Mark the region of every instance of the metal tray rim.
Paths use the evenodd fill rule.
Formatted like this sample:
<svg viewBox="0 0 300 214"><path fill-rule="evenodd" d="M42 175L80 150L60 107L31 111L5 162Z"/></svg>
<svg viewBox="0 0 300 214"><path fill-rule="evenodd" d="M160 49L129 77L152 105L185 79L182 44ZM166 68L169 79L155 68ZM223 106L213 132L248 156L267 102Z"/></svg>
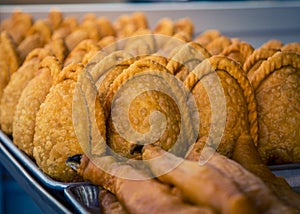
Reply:
<svg viewBox="0 0 300 214"><path fill-rule="evenodd" d="M3 143L13 154L17 159L19 161L24 165L26 169L27 169L45 185L50 188L57 190L62 190L68 186L74 183L75 182L64 182L56 181L51 178L44 173L39 168L36 163L35 163L24 153L19 149L16 146L6 134L4 134L0 129L0 139Z"/></svg>

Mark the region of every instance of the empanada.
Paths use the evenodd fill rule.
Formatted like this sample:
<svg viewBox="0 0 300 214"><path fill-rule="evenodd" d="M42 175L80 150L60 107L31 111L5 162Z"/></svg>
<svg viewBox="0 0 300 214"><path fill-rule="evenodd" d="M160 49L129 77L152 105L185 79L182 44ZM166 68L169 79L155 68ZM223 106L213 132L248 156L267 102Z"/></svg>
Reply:
<svg viewBox="0 0 300 214"><path fill-rule="evenodd" d="M266 60L277 52L279 50L273 49L260 48L255 50L254 50L252 54L247 58L243 66L244 71L247 73L248 78L251 78L254 73L259 67L262 63L262 62Z"/></svg>
<svg viewBox="0 0 300 214"><path fill-rule="evenodd" d="M36 119L35 131L33 145L34 145L33 152L33 156L35 159L37 164L44 173L56 180L66 182L77 181L82 180L80 176L64 164L67 158L67 157L78 153L82 153L83 151L77 139L73 125L72 112L73 95L75 88L77 79L82 72L84 67L82 64L71 64L65 68L53 78L53 85L40 108L37 114Z"/></svg>
<svg viewBox="0 0 300 214"><path fill-rule="evenodd" d="M208 59L201 62L188 76L185 81L185 86L193 93L198 108L200 120L199 131L199 139L198 143L201 143L201 137L207 137L206 145L215 148L217 152L231 158L237 141L242 134L248 135L252 136L254 142L257 143L257 126L256 103L252 87L245 73L237 62L226 57L222 56L213 56ZM198 152L201 154L201 148Z"/></svg>
<svg viewBox="0 0 300 214"><path fill-rule="evenodd" d="M266 60L254 73L251 77L250 80L253 86L258 105L259 137L258 150L265 163L272 164L278 164L294 162L300 162L300 135L299 131L300 127L300 89L300 55L292 52L278 52Z"/></svg>
<svg viewBox="0 0 300 214"><path fill-rule="evenodd" d="M33 157L33 140L35 129L35 125L36 115L39 110L40 106L44 101L46 97L53 82L53 77L58 75L62 68L62 64L60 63L58 59L52 56L48 56L43 59L40 64L38 69L38 73L27 85L24 89L17 104L13 120L13 140L14 144L18 146L18 148L25 152L28 156Z"/></svg>
<svg viewBox="0 0 300 214"><path fill-rule="evenodd" d="M224 49L221 54L228 57L233 59L239 63L243 66L248 57L251 55L254 50L254 48L249 43L245 42L234 42L229 46Z"/></svg>
<svg viewBox="0 0 300 214"><path fill-rule="evenodd" d="M9 33L5 31L3 31L2 33L1 31L0 42L0 93L0 102L3 92L4 88L6 87L9 81L11 76L19 67L21 62L19 56L16 45L13 40Z"/></svg>
<svg viewBox="0 0 300 214"><path fill-rule="evenodd" d="M8 134L12 134L13 128L13 119L16 107L23 90L31 79L37 74L39 64L46 56L50 56L53 54L49 50L43 49L35 49L27 56L24 62L20 68L12 75L10 80L8 84L4 90L1 100L1 113L0 117L1 123L1 127L4 132Z"/></svg>

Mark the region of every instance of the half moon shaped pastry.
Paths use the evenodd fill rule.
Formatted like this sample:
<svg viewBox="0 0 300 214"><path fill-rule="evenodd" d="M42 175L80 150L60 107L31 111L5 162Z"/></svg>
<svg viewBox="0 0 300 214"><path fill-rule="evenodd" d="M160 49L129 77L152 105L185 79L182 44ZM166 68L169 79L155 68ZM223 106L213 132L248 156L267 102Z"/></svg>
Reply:
<svg viewBox="0 0 300 214"><path fill-rule="evenodd" d="M62 38L58 38L56 39L52 39L46 46L45 44L45 48L50 50L55 57L62 63L63 63L65 59L69 52L63 39Z"/></svg>
<svg viewBox="0 0 300 214"><path fill-rule="evenodd" d="M153 31L153 33L158 34L160 34L168 36L172 36L174 33L174 24L172 20L168 18L163 18L159 20L156 25Z"/></svg>
<svg viewBox="0 0 300 214"><path fill-rule="evenodd" d="M35 125L36 115L39 110L40 106L44 101L52 85L52 77L57 76L62 69L62 65L58 59L52 56L48 56L43 59L39 66L38 74L30 81L24 89L21 95L16 108L13 121L13 140L14 144L32 158L33 156L33 140L35 129Z"/></svg>
<svg viewBox="0 0 300 214"><path fill-rule="evenodd" d="M87 39L82 41L69 53L69 54L65 60L64 65L65 66L66 66L72 63L82 63L84 59L84 58L87 54L92 55L96 54L100 49L100 47L95 40ZM85 65L87 63L86 59L85 61Z"/></svg>
<svg viewBox="0 0 300 214"><path fill-rule="evenodd" d="M72 105L73 95L77 79L82 72L84 67L82 64L70 64L55 76L53 78L53 85L40 108L37 114L36 119L35 131L33 145L34 145L33 152L33 156L35 159L37 164L44 173L56 180L66 182L77 181L82 180L80 176L64 164L68 156L84 152L83 151L79 143L74 130L72 116Z"/></svg>
<svg viewBox="0 0 300 214"><path fill-rule="evenodd" d="M114 152L124 157L140 159L142 146L149 143L159 144L164 150L171 150L179 155L185 154L189 146L188 144L195 140L196 135L192 133L194 129L187 120L192 119L187 114L181 113L187 108L185 100L187 99L186 95L187 91L184 91L182 83L176 78L162 65L147 57L136 61L119 75L112 84L105 100L104 107L105 111L110 112L110 116L108 119L108 144ZM184 134L184 142L179 141Z"/></svg>
<svg viewBox="0 0 300 214"><path fill-rule="evenodd" d="M10 33L15 43L18 44L25 38L28 31L32 26L33 22L32 16L28 13L26 13L19 11L14 11L8 19L1 21L0 31L6 31Z"/></svg>
<svg viewBox="0 0 300 214"><path fill-rule="evenodd" d="M231 45L232 44L231 39L225 36L219 36L213 40L205 46L204 46L212 55L216 55L221 54L223 50Z"/></svg>
<svg viewBox="0 0 300 214"><path fill-rule="evenodd" d="M209 52L198 43L194 42L190 42L183 45L182 45L175 49L175 54L173 53L167 57L171 58L166 66L169 71L182 81L186 80L185 79L188 75L199 63L205 59L209 58L211 56Z"/></svg>
<svg viewBox="0 0 300 214"><path fill-rule="evenodd" d="M289 43L285 45L281 48L281 51L284 51L295 52L299 54L300 54L300 43L296 42L291 42L293 43Z"/></svg>
<svg viewBox="0 0 300 214"><path fill-rule="evenodd" d="M62 22L59 26L60 27L54 30L52 35L52 39L57 39L59 38L64 39L75 30L78 26L78 21L76 17L69 16L69 17L64 18Z"/></svg>
<svg viewBox="0 0 300 214"><path fill-rule="evenodd" d="M207 30L202 33L195 38L194 41L199 43L200 44L204 47L205 47L211 42L218 37L222 36L221 35L220 31L213 29L209 30Z"/></svg>
<svg viewBox="0 0 300 214"><path fill-rule="evenodd" d="M194 33L194 25L192 21L188 18L184 18L177 20L174 25L174 34L180 33L184 34L187 39L187 41L191 41L192 38Z"/></svg>
<svg viewBox="0 0 300 214"><path fill-rule="evenodd" d="M208 137L207 143L203 143L216 149L216 151L231 158L237 141L240 135L250 135L257 144L257 125L256 104L253 89L245 73L237 62L226 57L222 56L214 56L203 61L189 74L184 83L187 88L191 91L195 98L198 109L200 119L199 132L199 142L201 145L201 138ZM201 152L197 144L194 151L193 149L191 155L195 152L200 154L191 159L198 160Z"/></svg>
<svg viewBox="0 0 300 214"><path fill-rule="evenodd" d="M4 88L6 87L9 81L12 74L18 69L21 62L20 61L19 56L16 45L13 40L9 33L5 31L3 31L2 33L1 31L0 42L0 78L0 102L3 92Z"/></svg>
<svg viewBox="0 0 300 214"><path fill-rule="evenodd" d="M23 90L31 79L37 74L39 63L47 56L52 56L51 52L45 49L35 49L27 56L24 62L20 68L12 75L10 80L8 84L4 90L1 101L1 113L0 117L1 123L1 127L4 132L8 134L12 134L13 126L13 119L16 107Z"/></svg>
<svg viewBox="0 0 300 214"><path fill-rule="evenodd" d="M243 66L244 63L254 50L254 48L249 43L245 42L235 42L223 50L221 54L235 60Z"/></svg>
<svg viewBox="0 0 300 214"><path fill-rule="evenodd" d="M50 11L49 11L47 19L51 27L52 31L54 31L59 28L62 22L63 22L64 16L63 18L63 13L57 10L52 10Z"/></svg>
<svg viewBox="0 0 300 214"><path fill-rule="evenodd" d="M275 49L279 50L283 47L284 43L283 45L282 41L276 39L273 39L269 40L261 45L260 48L271 49Z"/></svg>
<svg viewBox="0 0 300 214"><path fill-rule="evenodd" d="M296 162L300 162L300 135L299 131L300 127L300 61L300 55L292 52L278 52L261 64L258 70L253 75L250 80L254 88L258 106L259 135L258 150L264 162L270 164L278 164Z"/></svg>
<svg viewBox="0 0 300 214"><path fill-rule="evenodd" d="M115 36L116 33L114 28L113 27L112 22L111 24L110 20L105 17L101 17L97 18L96 22L98 26L99 34L100 32L101 39L108 36Z"/></svg>
<svg viewBox="0 0 300 214"><path fill-rule="evenodd" d="M125 102L117 105L121 107L122 111L128 111L129 115L129 126L134 130L141 133L148 133L152 125L150 121L151 112L155 110L158 111L163 112L163 114L170 114L168 126L166 133L161 137L166 139L160 142L167 144L162 147L168 147L174 142L173 135L176 140L176 130L179 131L179 127L176 127L181 117L175 116L179 114L179 113L177 108L169 97L154 90L150 90L143 93L132 91L131 94L124 94L121 96L133 99L128 107ZM118 98L114 98L115 94L122 88L122 85L128 81L128 87L130 84L130 79L132 79L134 75L148 71L169 72L166 68L159 64L149 59L138 60L121 73L115 80L111 86L105 101L104 109L107 111L114 107L113 100L114 99L118 102ZM123 156L132 158L140 155L138 148L140 148L144 142L130 142L131 139L126 139L126 133L120 133L126 130L118 130L116 127L117 123L121 122L122 120L114 122L114 118L110 115L109 122L109 135L108 144L114 151ZM147 80L151 82L151 77ZM156 124L152 126L157 126L160 124ZM173 130L170 129L173 125ZM135 96L134 93L138 93ZM131 109L125 109L129 107ZM131 135L129 132L127 135Z"/></svg>
<svg viewBox="0 0 300 214"><path fill-rule="evenodd" d="M120 38L128 37L134 34L137 30L142 29L147 29L148 27L148 22L147 18L144 13L138 12L136 12L128 16L127 14L119 16L118 18L113 25L114 28L116 32L117 37Z"/></svg>
<svg viewBox="0 0 300 214"><path fill-rule="evenodd" d="M262 62L266 60L277 52L279 51L275 49L258 48L260 49L258 49L254 50L252 54L247 58L243 66L243 70L247 73L248 78L251 78L255 71L259 68L262 63Z"/></svg>

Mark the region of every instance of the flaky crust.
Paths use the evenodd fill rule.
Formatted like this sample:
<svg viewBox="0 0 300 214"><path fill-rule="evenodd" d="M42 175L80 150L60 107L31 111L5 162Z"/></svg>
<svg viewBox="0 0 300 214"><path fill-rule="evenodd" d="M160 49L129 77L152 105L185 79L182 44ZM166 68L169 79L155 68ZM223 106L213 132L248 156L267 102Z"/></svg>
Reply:
<svg viewBox="0 0 300 214"><path fill-rule="evenodd" d="M240 63L241 66L243 66L248 57L251 55L254 50L254 48L249 43L245 42L235 42L223 50L221 54L228 57L233 59L239 63Z"/></svg>
<svg viewBox="0 0 300 214"><path fill-rule="evenodd" d="M251 79L252 76L258 68L259 68L263 61L267 60L270 57L275 54L278 50L274 49L259 48L259 49L254 50L252 54L247 58L243 66L244 71L246 72L249 79Z"/></svg>
<svg viewBox="0 0 300 214"><path fill-rule="evenodd" d="M66 182L77 181L81 180L81 177L71 169L65 165L67 157L83 152L75 134L72 118L72 104L73 94L76 83L77 76L83 71L83 65L79 64L72 64L69 66L64 68L57 76L54 80L54 84L51 88L43 104L41 105L36 117L36 125L35 127L33 155L39 167L48 175L57 180Z"/></svg>
<svg viewBox="0 0 300 214"><path fill-rule="evenodd" d="M267 163L278 163L300 162L300 136L298 131L300 126L300 111L299 113L300 105L299 81L300 71L300 57L298 54L289 52L278 52L264 62L262 64L252 77L251 82L255 90L255 93L258 104L259 134L259 138L258 149L263 159Z"/></svg>
<svg viewBox="0 0 300 214"><path fill-rule="evenodd" d="M12 75L10 80L8 84L4 90L3 95L1 101L1 126L3 131L8 134L12 134L13 128L13 119L16 107L23 90L31 79L36 75L38 70L38 66L41 60L46 56L50 56L52 54L48 50L42 49L35 49L26 57L25 61L21 67Z"/></svg>
<svg viewBox="0 0 300 214"><path fill-rule="evenodd" d="M248 80L245 73L238 63L226 57L218 56L214 56L201 63L195 69L195 71L191 72L185 81L185 86L193 93L198 107L199 115L201 119L201 123L199 127L199 137L208 136L210 132L215 133L214 129L219 130L218 125L221 125L221 123L214 124L211 128L212 119L211 112L212 114L211 105L221 105L216 109L223 109L220 102L210 104L212 99L219 96L211 90L206 89L204 83L209 80L208 74L214 74L215 71L221 83L224 91L226 106L226 122L224 132L220 133L222 134L220 143L217 149L217 151L226 156L231 157L237 140L242 133L251 134L255 142L257 142L257 127L256 104L254 98L254 93L249 81ZM210 80L209 88L218 88L218 82ZM200 72L196 77L196 70ZM215 139L218 136L214 136Z"/></svg>
<svg viewBox="0 0 300 214"><path fill-rule="evenodd" d="M33 140L35 129L35 125L36 115L39 110L40 106L44 101L52 85L52 75L57 75L61 69L61 65L58 59L54 57L49 56L44 59L40 64L38 73L27 85L24 89L21 95L18 103L16 109L13 120L13 141L15 145L24 152L31 157L33 157Z"/></svg>

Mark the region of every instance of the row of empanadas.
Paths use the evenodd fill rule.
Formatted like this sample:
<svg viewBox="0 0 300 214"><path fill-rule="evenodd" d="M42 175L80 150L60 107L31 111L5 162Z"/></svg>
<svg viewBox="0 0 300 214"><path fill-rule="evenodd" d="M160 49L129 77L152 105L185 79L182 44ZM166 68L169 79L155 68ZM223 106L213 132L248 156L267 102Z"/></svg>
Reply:
<svg viewBox="0 0 300 214"><path fill-rule="evenodd" d="M299 197L293 192L285 181L273 175L265 164L299 162L300 137L299 132L300 120L299 83L300 59L298 43L284 45L279 41L271 40L256 49L248 43L235 38L230 38L214 30L207 31L193 39L193 23L188 19L182 19L175 22L169 19L161 19L153 30L149 29L146 16L142 13L120 16L114 24L104 17L87 14L80 23L76 18L64 17L58 12L51 12L45 20L30 21L26 30L20 29L19 20L14 17L24 13L16 13L1 24L1 46L11 54L10 59L0 50L0 61L3 90L0 113L1 128L5 133L13 135L14 144L34 159L43 172L58 181L76 181L88 178L115 194L125 207L131 212L149 211L149 200L156 204L155 209L163 208L167 211L235 213L261 211L292 212L299 207ZM104 171L97 172L97 167L91 170L96 173L95 178L78 169L79 174L65 164L68 157L83 153L94 163L104 167ZM179 174L184 175L184 180L179 179L172 163L151 161L156 155L164 157L166 150L179 162ZM160 181L154 178L144 183L131 181L134 175L137 180L154 174ZM143 201L138 208L136 200L130 201L131 188ZM155 197L147 197L140 191L144 185L152 191ZM19 30L22 36L13 39L9 34ZM201 164L210 163L210 167L198 168L197 160ZM205 181L210 182L208 188L198 189ZM251 186L244 182L245 176L252 181ZM219 189L216 197L209 188ZM226 162L228 168L223 169L222 161ZM231 162L227 158L233 159L241 165ZM224 177L221 182L213 177ZM139 173L146 168L146 173ZM194 170L202 173L193 174ZM204 181L199 183L196 178ZM261 192L257 186L263 188Z"/></svg>

